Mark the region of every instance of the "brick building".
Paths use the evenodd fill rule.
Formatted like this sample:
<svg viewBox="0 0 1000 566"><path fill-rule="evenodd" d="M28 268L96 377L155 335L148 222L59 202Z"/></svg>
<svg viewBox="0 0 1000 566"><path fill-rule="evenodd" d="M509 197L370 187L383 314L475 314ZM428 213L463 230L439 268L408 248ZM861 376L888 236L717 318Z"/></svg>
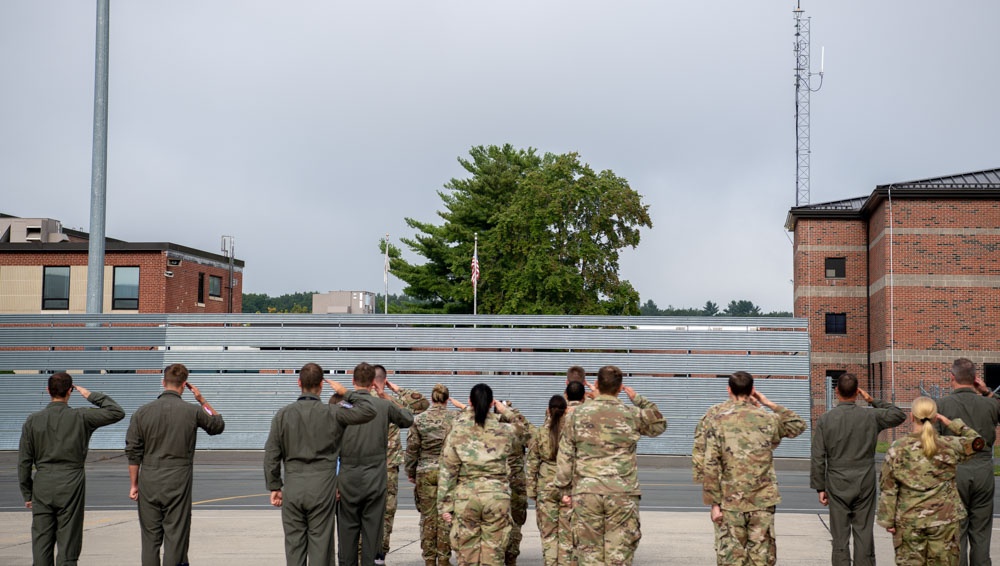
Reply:
<svg viewBox="0 0 1000 566"><path fill-rule="evenodd" d="M877 186L869 196L791 208L785 228L794 232L794 315L810 320L812 394L814 417L825 411L829 399L827 384L845 371L857 374L864 388L905 405L922 392L934 395L946 390L947 368L957 356L974 360L991 388L1000 385L1000 169Z"/></svg>
<svg viewBox="0 0 1000 566"><path fill-rule="evenodd" d="M170 243L135 243L106 238L103 310L108 313L227 313L231 299L233 312L240 313L242 308L242 275L244 261L233 260L233 286L227 285L229 277L229 259L224 256ZM59 222L51 219L26 219L0 214L0 313L36 314L41 313L86 313L88 233L62 228Z"/></svg>

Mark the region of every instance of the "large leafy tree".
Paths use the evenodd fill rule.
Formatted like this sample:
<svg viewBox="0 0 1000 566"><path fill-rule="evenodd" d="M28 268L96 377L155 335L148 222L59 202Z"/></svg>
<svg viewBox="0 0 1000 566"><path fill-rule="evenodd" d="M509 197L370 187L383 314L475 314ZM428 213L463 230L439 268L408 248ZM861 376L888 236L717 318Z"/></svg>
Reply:
<svg viewBox="0 0 1000 566"><path fill-rule="evenodd" d="M446 209L438 213L444 224L438 225L407 218L408 225L419 233L401 241L426 262L414 265L402 259L397 248L390 246L391 267L395 275L406 283L405 294L426 302L439 312L472 313L471 261L475 236L479 238L480 280L478 290L480 312L503 314L638 314L639 296L629 282L618 278L620 249L639 245L641 227L652 227L647 206L625 180L608 170L596 172L575 154L538 156L534 149L517 149L508 145L472 147L469 158L458 159L470 177L450 180L439 193Z"/></svg>

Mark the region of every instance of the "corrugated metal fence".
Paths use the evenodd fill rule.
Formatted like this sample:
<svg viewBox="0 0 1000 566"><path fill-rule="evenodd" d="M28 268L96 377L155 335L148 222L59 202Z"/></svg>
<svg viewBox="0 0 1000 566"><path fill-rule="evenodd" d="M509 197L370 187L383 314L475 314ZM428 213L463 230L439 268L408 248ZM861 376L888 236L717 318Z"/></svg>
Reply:
<svg viewBox="0 0 1000 566"><path fill-rule="evenodd" d="M199 438L199 448L230 449L262 449L273 412L297 397L296 375L290 374L307 362L319 363L349 388L351 376L343 374L362 360L387 366L392 382L428 393L436 381L447 384L456 398L464 400L473 384L488 381L499 398L510 399L535 424L541 424L549 396L563 391L567 366L582 365L592 374L602 365L617 364L627 375L626 383L658 404L670 423L664 436L640 442L641 454L689 454L694 426L708 407L726 398L726 379L715 378L742 369L754 373L761 391L807 418L810 412L808 335L805 320L773 318L734 319L627 317L353 315L0 315L0 369L18 372L0 376L0 449L16 449L23 419L47 404L44 378L36 373L67 369L76 374L75 380L88 388L111 394L129 414L160 393L160 376L154 372L173 362L184 363L193 373L191 379L228 421L224 435ZM127 420L96 432L90 445L94 448L122 448ZM808 456L809 433L781 445L779 456ZM86 401L73 397L72 406L86 405Z"/></svg>

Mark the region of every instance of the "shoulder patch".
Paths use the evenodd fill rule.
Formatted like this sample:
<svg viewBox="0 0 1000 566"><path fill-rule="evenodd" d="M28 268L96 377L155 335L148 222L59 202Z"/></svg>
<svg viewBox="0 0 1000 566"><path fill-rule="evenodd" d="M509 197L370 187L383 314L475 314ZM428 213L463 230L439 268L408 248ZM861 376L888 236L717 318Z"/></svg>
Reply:
<svg viewBox="0 0 1000 566"><path fill-rule="evenodd" d="M354 405L345 400L338 402L338 405L346 409L352 409Z"/></svg>

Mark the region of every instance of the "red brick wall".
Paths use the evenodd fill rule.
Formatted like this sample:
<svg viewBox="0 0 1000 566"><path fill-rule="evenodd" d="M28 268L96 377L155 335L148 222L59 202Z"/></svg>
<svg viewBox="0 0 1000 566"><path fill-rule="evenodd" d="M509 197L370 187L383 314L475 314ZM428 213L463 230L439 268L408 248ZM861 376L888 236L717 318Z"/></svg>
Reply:
<svg viewBox="0 0 1000 566"><path fill-rule="evenodd" d="M172 271L174 275L166 280L166 312L175 313L228 313L228 297L229 290L226 284L228 277L228 267L224 268L199 263L182 258L179 266L167 266L168 258L164 257L164 269ZM233 294L233 313L242 313L242 273L234 271L235 284ZM209 284L210 276L220 277L222 281L221 301L209 296ZM198 306L198 273L204 273L204 306Z"/></svg>

